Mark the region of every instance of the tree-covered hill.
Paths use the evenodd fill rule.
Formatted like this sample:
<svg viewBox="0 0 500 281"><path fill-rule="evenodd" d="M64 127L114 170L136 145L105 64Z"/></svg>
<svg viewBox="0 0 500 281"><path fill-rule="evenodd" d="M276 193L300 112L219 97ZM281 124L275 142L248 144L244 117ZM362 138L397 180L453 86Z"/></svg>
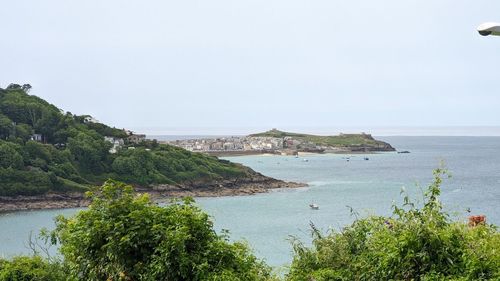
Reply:
<svg viewBox="0 0 500 281"><path fill-rule="evenodd" d="M37 195L53 191L82 191L93 185L98 185L110 178L145 187L154 184L176 184L186 182L244 177L255 172L248 168L209 156L191 152L168 145L159 144L155 141L145 140L141 142L132 141L127 131L111 127L97 122L89 116L79 116L62 110L40 98L29 94L30 85L11 84L5 89L0 88L0 196ZM113 140L120 144L114 153L110 152Z"/></svg>

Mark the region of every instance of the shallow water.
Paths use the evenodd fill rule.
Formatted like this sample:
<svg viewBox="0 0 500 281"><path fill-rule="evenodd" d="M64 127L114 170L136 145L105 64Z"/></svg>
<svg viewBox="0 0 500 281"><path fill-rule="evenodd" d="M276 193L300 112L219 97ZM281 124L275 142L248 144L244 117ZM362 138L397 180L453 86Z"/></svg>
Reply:
<svg viewBox="0 0 500 281"><path fill-rule="evenodd" d="M414 198L421 199L421 191L432 179L432 172L443 160L453 176L443 183L442 200L446 208L458 219L464 219L468 214L465 210L469 207L473 214L485 214L488 221L500 225L500 137L382 137L399 150L410 150L410 154L387 153L351 156L348 162L345 158L349 155L309 155L297 158L290 156L246 156L225 158L232 161L245 164L266 175L281 179L308 183L310 187L274 191L270 193L247 196L212 198L197 198L198 204L214 218L216 229L230 229L231 239L245 239L255 250L258 256L266 259L269 264L279 266L291 262L290 236L298 237L307 243L310 239L309 223L313 222L319 229L326 231L330 228L337 229L353 221L350 208L361 215L373 214L390 215L392 202L401 200L400 192L403 187ZM76 209L22 212L0 215L0 255L8 256L29 252L25 245L31 230L37 232L41 227L53 227L52 218L58 214L71 215ZM312 210L307 206L312 202L319 204L320 210ZM362 157L369 157L368 162Z"/></svg>

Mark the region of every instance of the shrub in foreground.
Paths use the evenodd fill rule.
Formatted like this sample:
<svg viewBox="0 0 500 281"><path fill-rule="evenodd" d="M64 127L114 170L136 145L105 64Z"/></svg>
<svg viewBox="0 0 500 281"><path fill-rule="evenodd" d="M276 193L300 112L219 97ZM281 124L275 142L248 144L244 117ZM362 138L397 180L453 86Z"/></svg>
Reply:
<svg viewBox="0 0 500 281"><path fill-rule="evenodd" d="M434 173L434 181L425 193L423 206L418 208L406 197L403 207L394 206L394 211L392 217L371 217L357 220L351 225L338 232L334 232L324 236L317 230L313 230L314 240L311 249L298 242L294 243L295 256L287 280L291 281L306 280L417 280L500 280L500 235L495 227L484 223L471 227L464 222L452 222L442 208L439 201L441 178L446 172L438 168Z"/></svg>
<svg viewBox="0 0 500 281"><path fill-rule="evenodd" d="M60 281L67 280L62 266L56 262L51 263L39 256L27 257L16 257L11 260L0 260L0 281Z"/></svg>
<svg viewBox="0 0 500 281"><path fill-rule="evenodd" d="M52 233L53 243L57 241L61 244L60 250L70 271L72 276L81 280L267 280L271 277L269 267L252 255L247 246L241 243L229 243L226 235L219 236L214 232L209 216L193 205L193 200L176 201L164 207L157 206L147 195L135 196L132 187L115 181L107 181L100 189L90 194L92 202L88 209L81 211L72 218L57 217L56 230Z"/></svg>

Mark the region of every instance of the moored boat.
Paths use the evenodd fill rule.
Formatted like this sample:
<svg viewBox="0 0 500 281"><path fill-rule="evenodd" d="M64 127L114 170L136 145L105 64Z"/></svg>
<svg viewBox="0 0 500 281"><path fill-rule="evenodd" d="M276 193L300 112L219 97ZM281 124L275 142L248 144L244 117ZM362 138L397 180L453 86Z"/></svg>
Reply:
<svg viewBox="0 0 500 281"><path fill-rule="evenodd" d="M309 204L309 207L314 210L319 210L319 206L317 204L313 203Z"/></svg>

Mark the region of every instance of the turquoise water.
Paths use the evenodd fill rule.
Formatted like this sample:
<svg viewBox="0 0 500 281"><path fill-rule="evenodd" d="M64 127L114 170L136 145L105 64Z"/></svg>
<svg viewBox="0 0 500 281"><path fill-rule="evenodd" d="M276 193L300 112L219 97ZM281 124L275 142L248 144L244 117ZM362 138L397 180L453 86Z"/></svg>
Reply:
<svg viewBox="0 0 500 281"><path fill-rule="evenodd" d="M399 150L410 150L411 154L386 153L366 155L352 155L348 163L344 155L309 155L298 158L287 156L256 156L230 157L226 159L247 165L266 175L281 179L308 183L310 187L295 189L274 191L270 193L247 196L196 199L200 206L214 218L216 229L229 229L233 239L245 239L261 258L265 258L270 265L279 266L291 262L290 236L295 236L306 242L310 240L309 222L313 222L317 227L325 231L331 228L337 229L353 221L348 205L361 215L374 214L390 215L392 201L401 199L400 192L403 187L415 198L422 198L419 186L424 187L432 180L432 171L443 160L453 176L444 182L442 193L442 200L448 210L458 219L465 219L469 207L474 214L485 214L488 221L500 225L500 137L382 137ZM37 231L42 227L53 227L52 218L58 214L73 214L76 209L22 212L0 215L0 255L8 256L29 252L25 246L30 231ZM312 210L307 206L312 202L319 204L320 210ZM364 156L369 157L369 161L362 160Z"/></svg>

